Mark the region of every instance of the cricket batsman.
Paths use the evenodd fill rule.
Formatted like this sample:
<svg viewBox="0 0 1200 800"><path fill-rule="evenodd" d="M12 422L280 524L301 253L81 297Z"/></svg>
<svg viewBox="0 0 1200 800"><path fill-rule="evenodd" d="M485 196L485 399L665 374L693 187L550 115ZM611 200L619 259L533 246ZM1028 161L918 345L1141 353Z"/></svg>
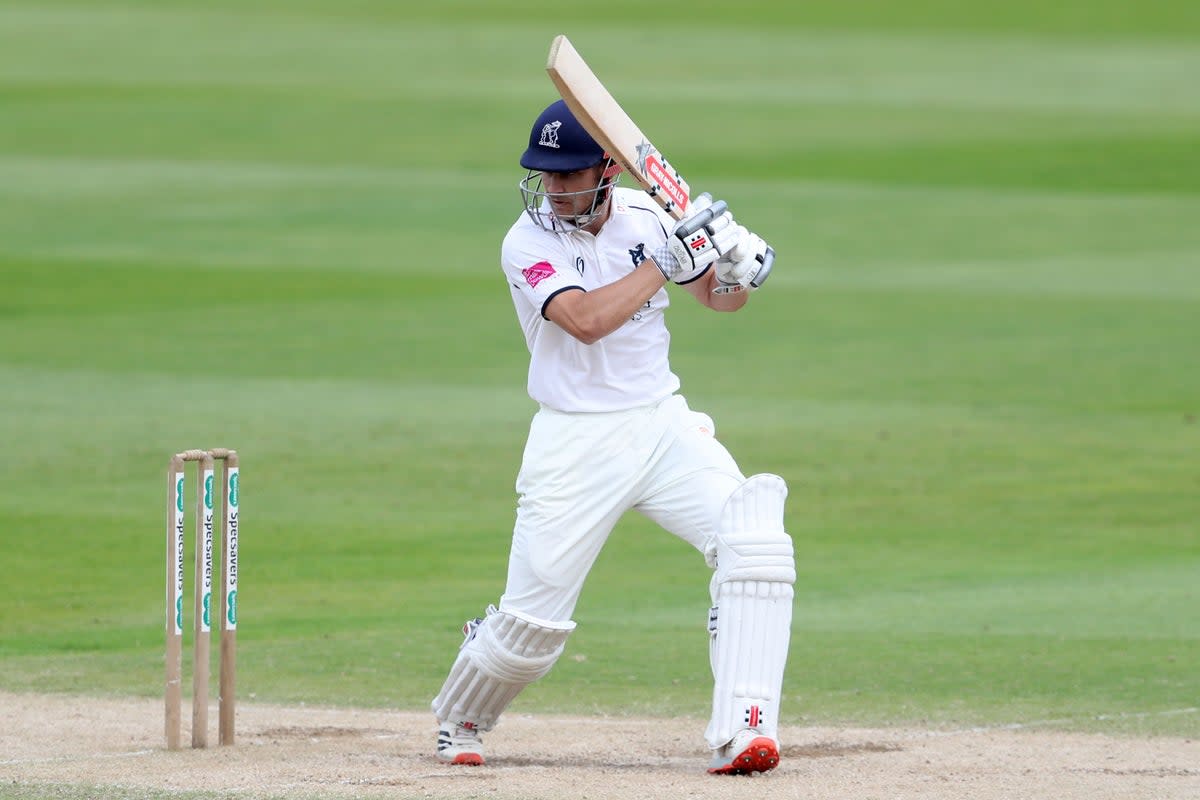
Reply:
<svg viewBox="0 0 1200 800"><path fill-rule="evenodd" d="M519 163L528 173L518 184L525 207L503 240L500 262L530 355L527 389L538 408L532 420L516 484L518 498L505 587L499 602L464 627L466 637L431 708L438 722L437 758L450 764L484 765L481 734L490 730L521 689L550 672L576 625L571 619L584 581L620 516L633 508L694 547L712 569L708 628L713 684L712 716L704 734L711 751L710 774L744 774L769 771L778 765L781 688L788 649L795 573L792 542L784 528L785 482L774 474L745 475L716 436L712 418L689 407L669 363L668 284L674 284L710 310L739 311L772 271L774 252L761 238L735 222L723 203L701 194L678 223L641 191L617 186L620 169L577 121L564 102L558 100L538 115Z"/></svg>

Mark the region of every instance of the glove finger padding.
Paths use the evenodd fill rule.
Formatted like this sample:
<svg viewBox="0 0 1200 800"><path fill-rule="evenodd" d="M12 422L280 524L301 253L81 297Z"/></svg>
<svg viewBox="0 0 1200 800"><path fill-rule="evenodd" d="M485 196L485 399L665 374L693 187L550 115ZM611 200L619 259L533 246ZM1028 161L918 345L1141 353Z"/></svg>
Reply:
<svg viewBox="0 0 1200 800"><path fill-rule="evenodd" d="M756 272L755 276L751 279L750 284L752 288L756 289L764 285L770 274L772 269L775 256L775 252L771 246L765 244L765 250L761 257L761 266ZM760 259L759 255L754 258Z"/></svg>
<svg viewBox="0 0 1200 800"><path fill-rule="evenodd" d="M711 237L715 247L721 254L722 258L732 258L739 245L751 234L744 226L734 223L732 216L727 214L715 221L709 227L712 232Z"/></svg>
<svg viewBox="0 0 1200 800"><path fill-rule="evenodd" d="M719 258L727 258L740 241L745 231L744 227L736 223L730 214L726 212L712 221L706 228L714 248L719 254Z"/></svg>
<svg viewBox="0 0 1200 800"><path fill-rule="evenodd" d="M772 269L774 257L774 251L763 239L755 234L747 232L728 255L717 262L716 273L720 285L713 289L713 293L718 294L735 293L759 288L766 280Z"/></svg>

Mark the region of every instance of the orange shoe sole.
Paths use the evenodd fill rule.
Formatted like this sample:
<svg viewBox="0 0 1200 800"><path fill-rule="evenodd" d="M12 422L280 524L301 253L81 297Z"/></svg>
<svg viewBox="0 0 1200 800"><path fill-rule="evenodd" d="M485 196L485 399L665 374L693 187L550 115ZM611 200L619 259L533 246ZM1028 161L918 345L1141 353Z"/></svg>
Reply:
<svg viewBox="0 0 1200 800"><path fill-rule="evenodd" d="M750 745L731 760L729 764L719 767L708 769L709 774L734 775L740 775L758 772L766 772L776 767L779 762L779 754L775 743L769 737L758 737L751 741Z"/></svg>
<svg viewBox="0 0 1200 800"><path fill-rule="evenodd" d="M451 763L453 765L480 766L484 765L484 760L481 755L474 753L461 753L455 757Z"/></svg>

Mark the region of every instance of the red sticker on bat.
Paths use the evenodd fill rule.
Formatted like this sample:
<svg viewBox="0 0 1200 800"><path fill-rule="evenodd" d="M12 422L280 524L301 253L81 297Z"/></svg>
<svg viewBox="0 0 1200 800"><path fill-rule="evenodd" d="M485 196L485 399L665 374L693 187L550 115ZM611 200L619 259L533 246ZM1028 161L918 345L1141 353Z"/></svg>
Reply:
<svg viewBox="0 0 1200 800"><path fill-rule="evenodd" d="M686 210L689 200L687 184L673 175L668 165L653 154L648 154L645 159L645 171L647 175L678 208L682 211Z"/></svg>

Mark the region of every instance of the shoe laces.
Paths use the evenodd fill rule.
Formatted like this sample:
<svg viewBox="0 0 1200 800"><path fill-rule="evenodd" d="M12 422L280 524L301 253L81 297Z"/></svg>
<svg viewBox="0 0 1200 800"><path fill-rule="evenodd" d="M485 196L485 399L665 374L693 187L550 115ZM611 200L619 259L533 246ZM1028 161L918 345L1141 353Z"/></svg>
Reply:
<svg viewBox="0 0 1200 800"><path fill-rule="evenodd" d="M455 723L450 737L455 740L461 740L465 739L474 742L481 742L478 730L474 725L467 725L460 723Z"/></svg>
<svg viewBox="0 0 1200 800"><path fill-rule="evenodd" d="M489 604L485 612L485 616L467 620L462 627L462 631L464 635L464 640L460 648L465 647L474 637L478 629L486 617L497 613L497 607L493 604Z"/></svg>

